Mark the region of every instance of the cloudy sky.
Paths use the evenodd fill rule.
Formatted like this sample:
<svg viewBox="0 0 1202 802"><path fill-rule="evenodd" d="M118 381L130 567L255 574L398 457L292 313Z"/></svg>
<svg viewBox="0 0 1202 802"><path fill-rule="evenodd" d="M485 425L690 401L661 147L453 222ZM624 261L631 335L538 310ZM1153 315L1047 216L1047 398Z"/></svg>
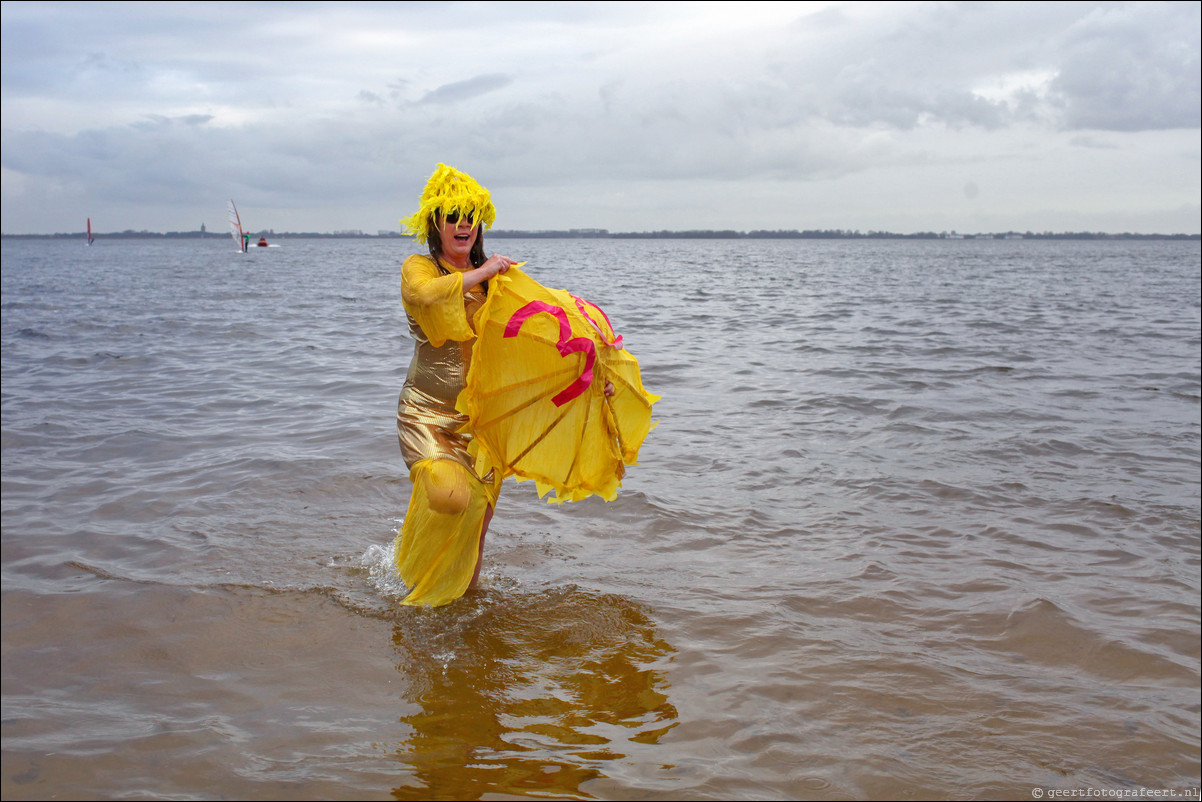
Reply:
<svg viewBox="0 0 1202 802"><path fill-rule="evenodd" d="M1196 233L1200 228L1200 7L1193 1L1160 3L1021 2L453 3L67 3L2 3L2 224L4 233L76 232L90 215L98 231L223 229L225 200L234 197L248 226L283 231L396 230L438 161L466 170L491 189L502 229L850 229L895 231L1078 231Z"/></svg>

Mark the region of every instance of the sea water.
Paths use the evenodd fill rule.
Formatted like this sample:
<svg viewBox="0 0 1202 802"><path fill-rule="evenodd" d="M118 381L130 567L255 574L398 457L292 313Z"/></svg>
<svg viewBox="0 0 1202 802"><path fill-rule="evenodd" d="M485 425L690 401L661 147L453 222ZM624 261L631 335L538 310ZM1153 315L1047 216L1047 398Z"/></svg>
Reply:
<svg viewBox="0 0 1202 802"><path fill-rule="evenodd" d="M518 798L651 799L1029 798L1048 789L1198 791L1200 747L1200 249L1197 241L489 240L488 249L525 261L533 277L598 303L640 361L658 421L615 501L546 505L530 483L507 482L486 543L482 590L440 610L402 608L390 552L410 494L393 427L396 401L412 349L398 293L406 240L288 239L244 255L222 237L197 240L3 241L3 798L384 799Z"/></svg>

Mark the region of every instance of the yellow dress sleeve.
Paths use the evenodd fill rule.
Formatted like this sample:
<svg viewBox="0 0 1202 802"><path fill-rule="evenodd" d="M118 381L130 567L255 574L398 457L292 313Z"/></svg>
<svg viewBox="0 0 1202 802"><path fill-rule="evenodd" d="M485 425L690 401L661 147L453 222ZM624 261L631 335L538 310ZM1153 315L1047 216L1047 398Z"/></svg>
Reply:
<svg viewBox="0 0 1202 802"><path fill-rule="evenodd" d="M447 340L464 341L472 339L475 334L467 317L463 295L463 281L461 273L442 274L430 258L419 255L412 255L405 260L402 267L402 300L405 311L411 316L434 347L441 347Z"/></svg>

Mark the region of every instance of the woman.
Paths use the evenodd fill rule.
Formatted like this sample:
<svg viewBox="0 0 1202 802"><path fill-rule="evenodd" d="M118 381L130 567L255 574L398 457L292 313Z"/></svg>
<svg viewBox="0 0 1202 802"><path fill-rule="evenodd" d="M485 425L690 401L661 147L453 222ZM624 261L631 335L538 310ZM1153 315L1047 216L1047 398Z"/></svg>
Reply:
<svg viewBox="0 0 1202 802"><path fill-rule="evenodd" d="M508 257L496 254L485 259L482 230L492 225L496 213L487 190L467 175L440 163L424 189L418 213L399 221L416 240L428 244L429 255L410 255L402 265L402 299L415 349L398 405L397 421L400 446L413 483L412 497L395 550L399 574L410 590L403 604L442 606L477 584L484 541L503 478L489 472L479 475L469 433L460 430L468 419L454 409L456 398L465 385L475 333L471 321L485 299L489 280L515 263Z"/></svg>

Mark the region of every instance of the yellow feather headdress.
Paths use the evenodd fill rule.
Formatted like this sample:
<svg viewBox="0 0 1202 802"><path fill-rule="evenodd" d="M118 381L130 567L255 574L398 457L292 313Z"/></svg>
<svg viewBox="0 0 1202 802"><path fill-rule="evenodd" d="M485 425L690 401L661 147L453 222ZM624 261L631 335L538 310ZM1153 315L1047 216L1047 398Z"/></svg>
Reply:
<svg viewBox="0 0 1202 802"><path fill-rule="evenodd" d="M428 222L435 214L444 216L453 213L469 215L487 230L495 220L496 211L487 190L467 174L439 162L422 193L419 210L413 215L398 221L408 235L414 236L418 243L426 243Z"/></svg>

